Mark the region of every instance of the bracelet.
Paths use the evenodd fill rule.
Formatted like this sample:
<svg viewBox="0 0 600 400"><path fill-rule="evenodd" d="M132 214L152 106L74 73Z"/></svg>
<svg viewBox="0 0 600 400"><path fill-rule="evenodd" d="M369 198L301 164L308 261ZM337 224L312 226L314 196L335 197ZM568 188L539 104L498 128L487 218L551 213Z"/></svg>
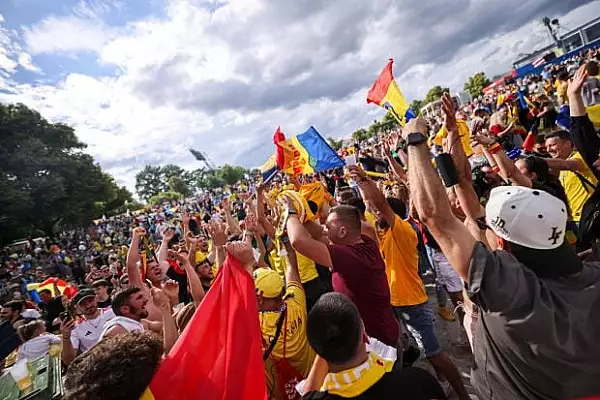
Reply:
<svg viewBox="0 0 600 400"><path fill-rule="evenodd" d="M488 150L492 155L497 153L502 150L502 146L500 144L496 143L495 143L489 147Z"/></svg>

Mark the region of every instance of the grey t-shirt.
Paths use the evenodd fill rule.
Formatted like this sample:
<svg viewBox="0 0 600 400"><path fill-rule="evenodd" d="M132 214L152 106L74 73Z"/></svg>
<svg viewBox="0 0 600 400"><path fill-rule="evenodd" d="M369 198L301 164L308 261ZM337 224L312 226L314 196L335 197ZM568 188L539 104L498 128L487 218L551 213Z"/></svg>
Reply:
<svg viewBox="0 0 600 400"><path fill-rule="evenodd" d="M467 291L470 297L480 308L473 345L475 364L472 373L472 382L480 399L571 399L600 394L600 263L585 263L581 273L573 277L552 280L539 278L506 251L489 252L482 243L477 243L473 251L469 272Z"/></svg>

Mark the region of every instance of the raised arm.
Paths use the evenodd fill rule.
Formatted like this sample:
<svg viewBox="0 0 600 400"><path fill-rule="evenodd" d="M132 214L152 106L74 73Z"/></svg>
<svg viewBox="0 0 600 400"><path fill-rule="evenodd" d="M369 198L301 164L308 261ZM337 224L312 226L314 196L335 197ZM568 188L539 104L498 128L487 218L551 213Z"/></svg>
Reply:
<svg viewBox="0 0 600 400"><path fill-rule="evenodd" d="M157 256L159 265L165 275L170 266L167 259L168 247L169 242L172 240L176 233L170 228L165 230L163 234L163 238Z"/></svg>
<svg viewBox="0 0 600 400"><path fill-rule="evenodd" d="M231 210L231 205L228 198L224 198L221 203L223 209L225 214L225 218L227 225L229 228L230 233L234 235L238 235L242 234L242 229L241 229L237 220L233 218Z"/></svg>
<svg viewBox="0 0 600 400"><path fill-rule="evenodd" d="M199 305L205 295L205 292L203 288L199 277L194 268L194 265L190 261L191 256L187 258L180 253L170 250L169 253L174 259L181 263L185 271L187 278L189 286L190 293L195 304L197 307Z"/></svg>
<svg viewBox="0 0 600 400"><path fill-rule="evenodd" d="M222 222L212 220L205 226L208 232L212 239L212 245L215 249L216 255L215 264L219 269L225 261L226 255L225 249L224 247L226 243L225 226Z"/></svg>
<svg viewBox="0 0 600 400"><path fill-rule="evenodd" d="M383 141L383 149L384 155L388 162L392 171L396 178L402 182L406 183L408 178L406 173L402 166L398 163L394 157L392 156L391 151L393 139L389 138Z"/></svg>
<svg viewBox="0 0 600 400"><path fill-rule="evenodd" d="M138 287L143 287L142 280L138 264L140 261L139 246L141 237L147 233L143 228L136 227L138 228L133 229L132 235L132 239L127 255L127 271L131 285Z"/></svg>
<svg viewBox="0 0 600 400"><path fill-rule="evenodd" d="M328 247L322 242L313 238L305 228L298 218L297 214L290 214L286 223L286 226L291 245L295 250L319 264L329 268L333 266Z"/></svg>
<svg viewBox="0 0 600 400"><path fill-rule="evenodd" d="M447 141L448 151L451 156L456 167L459 180L457 185L454 188L462 209L467 218L475 219L484 215L484 210L474 189L472 183L471 168L463 148L456 119L456 113L454 108L454 104L448 93L444 93L442 97L442 110L444 114L444 124L445 128L448 133Z"/></svg>
<svg viewBox="0 0 600 400"><path fill-rule="evenodd" d="M288 284L291 282L295 282L301 286L301 280L298 269L297 258L296 253L291 244L289 240L282 240L285 247L286 253L286 265L287 267L285 272L286 284Z"/></svg>
<svg viewBox="0 0 600 400"><path fill-rule="evenodd" d="M395 214L387 202L384 194L378 189L376 184L366 174L364 170L358 166L348 166L351 178L357 182L360 193L365 202L382 214L383 218L392 229L395 222Z"/></svg>
<svg viewBox="0 0 600 400"><path fill-rule="evenodd" d="M160 309L162 317L163 341L164 353L168 354L178 338L178 331L173 316L168 296L161 290L154 287L151 290L152 300L155 305Z"/></svg>
<svg viewBox="0 0 600 400"><path fill-rule="evenodd" d="M408 174L412 199L420 217L436 240L452 266L463 280L467 280L471 256L476 241L469 231L453 214L450 205L440 178L430 162L428 149L426 143L409 146L408 151L410 166ZM403 129L403 138L407 138L409 133L418 132L427 136L427 124L422 118L417 118L410 121Z"/></svg>
<svg viewBox="0 0 600 400"><path fill-rule="evenodd" d="M579 68L579 69L570 83L567 90L569 101L569 107L571 119L570 128L570 134L574 144L577 149L581 154L583 158L590 168L594 170L593 165L597 158L600 152L600 139L596 133L595 129L587 114L582 97L582 88L588 77L585 64Z"/></svg>
<svg viewBox="0 0 600 400"><path fill-rule="evenodd" d="M265 201L264 192L265 188L263 184L258 184L256 188L257 201L256 206L258 222L262 225L266 233L271 239L275 239L275 229L271 222L267 218L265 214Z"/></svg>

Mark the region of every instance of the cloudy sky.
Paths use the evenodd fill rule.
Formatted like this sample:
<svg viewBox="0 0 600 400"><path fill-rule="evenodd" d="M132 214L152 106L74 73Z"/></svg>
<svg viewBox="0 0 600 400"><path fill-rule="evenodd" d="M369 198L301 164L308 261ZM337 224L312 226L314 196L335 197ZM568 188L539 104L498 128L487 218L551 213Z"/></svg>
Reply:
<svg viewBox="0 0 600 400"><path fill-rule="evenodd" d="M566 31L600 14L600 0L452 0L368 0L0 0L0 102L21 102L39 111L47 119L71 124L97 161L121 183L133 189L135 173L146 164L174 163L190 169L198 165L186 149L192 147L206 151L213 162L260 166L272 152L271 135L279 124L287 135L299 134L312 124L325 136L342 137L382 116L382 112L364 101L368 88L391 56L395 59L395 76L408 99L422 98L431 86L439 84L458 90L469 76L481 70L492 76L507 71L517 56L549 43L549 38L540 22L542 16L559 17Z"/></svg>

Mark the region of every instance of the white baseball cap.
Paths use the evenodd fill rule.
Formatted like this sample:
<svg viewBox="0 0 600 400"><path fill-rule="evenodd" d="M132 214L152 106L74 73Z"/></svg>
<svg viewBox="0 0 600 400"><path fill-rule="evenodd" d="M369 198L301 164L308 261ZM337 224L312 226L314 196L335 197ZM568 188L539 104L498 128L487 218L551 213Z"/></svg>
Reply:
<svg viewBox="0 0 600 400"><path fill-rule="evenodd" d="M559 199L543 191L520 186L501 186L492 189L489 200L486 206L486 222L496 235L508 241L531 249L542 250L558 249L564 242L568 214L566 205Z"/></svg>

